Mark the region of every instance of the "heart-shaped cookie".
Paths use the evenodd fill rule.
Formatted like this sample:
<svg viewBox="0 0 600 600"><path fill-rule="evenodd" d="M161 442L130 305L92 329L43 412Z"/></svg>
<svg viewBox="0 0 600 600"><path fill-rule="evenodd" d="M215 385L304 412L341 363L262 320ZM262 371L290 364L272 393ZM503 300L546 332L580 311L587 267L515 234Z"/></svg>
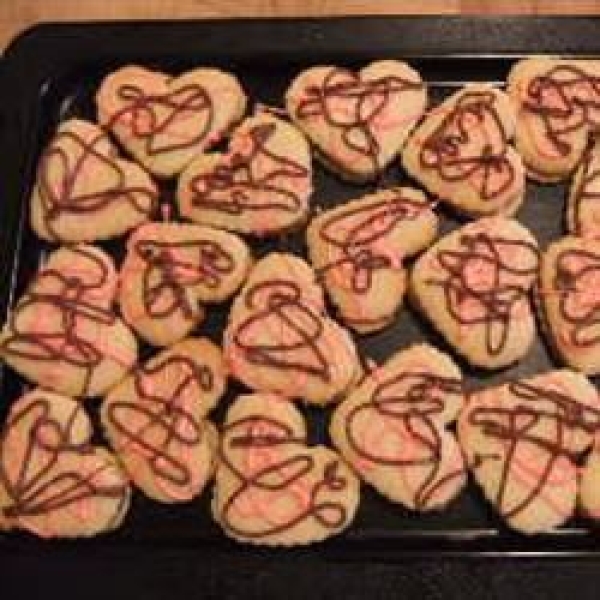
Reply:
<svg viewBox="0 0 600 600"><path fill-rule="evenodd" d="M545 329L550 338L552 345L568 365L590 375L600 373L600 241L569 236L561 239L550 245L542 257L538 290L538 302L543 310Z"/></svg>
<svg viewBox="0 0 600 600"><path fill-rule="evenodd" d="M182 215L196 222L248 234L264 235L287 230L305 220L308 210L308 201L312 191L312 173L309 146L301 133L290 124L269 114L263 113L247 119L233 132L227 154L206 154L199 157L182 173L178 188L179 209Z"/></svg>
<svg viewBox="0 0 600 600"><path fill-rule="evenodd" d="M112 446L120 458L131 480L149 496L156 500L169 503L188 501L202 491L213 470L213 454L216 444L216 430L205 418L225 391L224 367L220 350L208 340L190 338L174 345L154 357L110 391L102 405L101 416L103 427Z"/></svg>
<svg viewBox="0 0 600 600"><path fill-rule="evenodd" d="M130 492L127 480L115 457L103 448L91 444L92 426L80 402L39 388L24 395L12 405L0 441L0 510L8 526L22 528L42 537L88 537L118 527L129 507Z"/></svg>
<svg viewBox="0 0 600 600"><path fill-rule="evenodd" d="M146 172L135 163L120 159L107 134L94 124L82 120L72 119L62 123L43 153L38 166L37 177L31 200L31 225L35 232L44 239L66 243L89 241L114 237L122 234L147 220L155 208L158 198L158 190Z"/></svg>
<svg viewBox="0 0 600 600"><path fill-rule="evenodd" d="M237 236L224 231L198 225L171 223L150 223L137 229L128 240L126 257L121 270L121 283L119 293L119 303L124 319L149 343L159 346L168 345L184 337L201 322L204 316L203 304L220 302L231 296L239 287L245 278L251 263L251 256L247 245Z"/></svg>
<svg viewBox="0 0 600 600"><path fill-rule="evenodd" d="M403 265L404 258L416 254L432 242L437 230L437 218L423 193L413 188L397 188L377 192L321 213L312 220L307 232L307 244L312 263L345 323L357 331L363 333L379 330L391 321L402 302L406 286L407 273Z"/></svg>
<svg viewBox="0 0 600 600"><path fill-rule="evenodd" d="M411 276L410 293L414 303L453 347L473 365L492 369L509 365L523 357L529 349L535 337L535 320L528 296L537 278L539 258L537 243L532 234L515 220L501 217L488 217L477 220L453 231L441 239L416 260Z"/></svg>
<svg viewBox="0 0 600 600"><path fill-rule="evenodd" d="M488 500L511 527L528 534L548 531L565 522L573 513L576 503L578 480L576 461L592 443L600 425L600 404L596 389L584 376L572 370L553 371L472 394L459 419L458 434L470 468Z"/></svg>
<svg viewBox="0 0 600 600"><path fill-rule="evenodd" d="M137 358L137 342L129 329L115 314L113 308L118 279L111 257L93 246L78 245L61 248L50 254L44 266L29 284L25 292L11 312L0 336L0 355L6 363L28 379L53 390L71 396L97 396L121 380L135 363Z"/></svg>
<svg viewBox="0 0 600 600"><path fill-rule="evenodd" d="M461 451L454 435L446 428L455 420L463 402L462 378L460 371L448 356L427 345L418 345L396 353L382 367L374 369L347 398L334 411L330 427L331 436L335 445L363 479L388 498L413 510L424 511L442 508L459 493L466 482L466 470Z"/></svg>
<svg viewBox="0 0 600 600"><path fill-rule="evenodd" d="M282 397L266 394L253 394L239 397L229 410L222 431L212 508L213 515L227 535L243 542L273 546L290 546L317 542L340 532L352 522L360 501L360 484L355 475L335 452L323 446L308 447L305 421L300 412Z"/></svg>
<svg viewBox="0 0 600 600"><path fill-rule="evenodd" d="M600 60L570 60L539 56L520 61L513 66L507 80L507 89L517 114L516 144L531 177L542 182L551 182L564 179L577 167L588 144L589 136L600 130Z"/></svg>
<svg viewBox="0 0 600 600"><path fill-rule="evenodd" d="M196 156L218 142L243 115L246 107L246 97L236 78L231 75L215 69L199 68L174 77L137 66L126 66L107 76L99 88L96 98L99 123L113 132L125 149L150 171L159 177L169 177L178 173Z"/></svg>
<svg viewBox="0 0 600 600"><path fill-rule="evenodd" d="M516 212L524 197L525 187L524 169L519 155L509 143L514 133L515 119L507 94L489 85L471 84L452 95L439 105L412 134L405 146L402 155L402 162L409 174L424 185L430 192L462 213L473 216L497 214L510 215Z"/></svg>
<svg viewBox="0 0 600 600"><path fill-rule="evenodd" d="M291 254L271 253L254 266L242 291L234 301L224 335L224 351L230 373L252 389L278 393L289 398L301 398L309 402L321 404L334 400L351 385L361 372L355 347L349 334L326 315L322 290L316 282L314 273L305 261Z"/></svg>
<svg viewBox="0 0 600 600"><path fill-rule="evenodd" d="M426 87L419 74L403 62L388 60L374 62L362 69L358 73L333 66L316 66L300 73L291 84L286 93L286 106L291 119L306 133L317 148L323 161L341 175L352 180L364 181L372 179L379 175L401 149L409 133L416 125L426 109L427 99Z"/></svg>

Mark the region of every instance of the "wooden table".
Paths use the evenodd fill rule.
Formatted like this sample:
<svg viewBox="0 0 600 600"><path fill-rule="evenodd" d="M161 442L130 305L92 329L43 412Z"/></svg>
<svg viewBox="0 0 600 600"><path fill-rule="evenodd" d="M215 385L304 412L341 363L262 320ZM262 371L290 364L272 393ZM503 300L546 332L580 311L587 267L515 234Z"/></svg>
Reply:
<svg viewBox="0 0 600 600"><path fill-rule="evenodd" d="M516 14L561 14L565 13L600 14L600 0L390 0L0 0L0 49L4 48L17 33L36 22L65 20L214 18L259 16L264 17L347 15L374 14L475 14L509 13Z"/></svg>

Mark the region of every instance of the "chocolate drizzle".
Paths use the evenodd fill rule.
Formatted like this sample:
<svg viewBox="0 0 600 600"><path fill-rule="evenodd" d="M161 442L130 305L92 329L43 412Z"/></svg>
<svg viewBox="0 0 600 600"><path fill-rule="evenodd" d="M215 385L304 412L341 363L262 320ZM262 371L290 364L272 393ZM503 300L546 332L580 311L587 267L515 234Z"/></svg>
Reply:
<svg viewBox="0 0 600 600"><path fill-rule="evenodd" d="M568 156L572 150L571 144L563 138L583 128L600 125L600 112L600 78L590 75L583 70L572 65L563 64L552 68L545 73L532 79L526 89L526 99L523 103L523 108L540 119L543 125L545 136L560 156Z"/></svg>
<svg viewBox="0 0 600 600"><path fill-rule="evenodd" d="M192 475L188 459L178 453L178 446L192 450L202 443L205 433L203 422L196 418L192 407L182 402L186 394L196 392L198 396L193 398L194 403L200 401L199 394L210 392L213 388L213 372L205 365L199 365L186 356L171 355L151 367L147 366L139 368L134 375L136 401L117 400L109 402L107 410L107 418L123 440L118 442L121 448L131 443L133 448L142 450L149 466L156 478L176 486L185 487L191 483ZM152 378L175 368L178 375L169 390L160 390L152 384ZM135 417L141 418L141 423L136 426ZM196 460L192 453L190 459Z"/></svg>
<svg viewBox="0 0 600 600"><path fill-rule="evenodd" d="M153 318L166 318L180 311L184 317L191 320L195 318L198 312L197 306L193 305L187 295L187 288L203 285L211 289L216 289L220 286L222 276L232 273L235 268L235 258L219 244L211 240L194 240L182 242L171 242L147 239L137 241L134 247L134 253L145 262L142 280L142 294L144 307L148 315Z"/></svg>
<svg viewBox="0 0 600 600"><path fill-rule="evenodd" d="M83 248L74 247L68 250L92 264L85 269L85 275L96 274L96 280L87 282L76 274L64 274L57 269L45 268L37 276L9 316L6 336L0 346L2 354L25 359L48 362L65 362L84 371L84 379L80 395L85 396L95 370L105 357L105 352L95 343L80 336L77 328L81 321L109 326L115 324L116 318L113 312L89 301L105 285L109 277L107 265L95 254ZM46 319L42 317L34 318L32 314L33 309L49 315ZM57 291L41 291L51 284Z"/></svg>
<svg viewBox="0 0 600 600"><path fill-rule="evenodd" d="M218 164L212 171L195 176L188 185L192 195L191 205L218 211L231 215L240 215L248 211L257 211L272 210L294 213L303 210L305 196L297 191L298 184L308 180L310 174L308 168L286 156L278 154L268 148L269 142L276 132L277 124L271 122L256 125L246 133L249 142L248 147L234 153L229 158L229 162ZM270 169L265 168L268 163Z"/></svg>
<svg viewBox="0 0 600 600"><path fill-rule="evenodd" d="M150 187L128 186L126 174L114 155L100 151L99 146L107 142L106 134L100 133L89 141L72 131L59 131L43 154L38 168L37 189L42 207L43 219L47 231L55 239L60 239L54 224L63 216L72 215L84 217L104 210L122 202L127 202L134 210L142 215L149 215L155 210L157 203L157 192ZM105 176L106 182L101 184L99 189L85 193L77 192L77 186L93 169ZM73 153L64 149L64 144L73 144L76 149ZM60 169L57 183L53 182L53 169Z"/></svg>
<svg viewBox="0 0 600 600"><path fill-rule="evenodd" d="M489 201L498 198L509 189L515 180L515 169L507 157L508 145L508 138L495 105L497 97L491 92L465 92L458 100L429 137L423 142L419 156L420 166L425 169L433 169L441 179L451 182L459 182L467 180L476 187L478 194L482 200ZM486 132L485 139L481 140L478 135L482 131Z"/></svg>
<svg viewBox="0 0 600 600"><path fill-rule="evenodd" d="M347 149L372 161L375 171L379 171L384 167L379 162L380 146L375 129L376 121L398 96L407 91L416 91L424 89L424 84L397 76L389 76L364 80L359 75L347 70L333 67L327 74L319 85L313 85L306 88L304 98L299 101L295 115L297 119L311 119L317 117L322 118L328 126L340 130L342 141ZM341 104L345 108L336 110Z"/></svg>
<svg viewBox="0 0 600 600"><path fill-rule="evenodd" d="M341 256L321 267L316 271L321 276L331 270L349 266L352 272L351 289L355 294L366 294L371 290L373 273L382 269L388 269L393 266L390 257L382 254L375 245L390 235L398 224L406 220L413 220L432 207L429 203L406 198L399 194L391 198L355 208L351 207L324 220L319 230L320 239L339 250Z"/></svg>
<svg viewBox="0 0 600 600"><path fill-rule="evenodd" d="M539 253L535 245L528 242L489 235L483 231L472 235L466 234L460 235L460 248L456 250L445 250L438 253L437 260L440 266L448 275L442 279L428 281L430 285L440 286L443 290L447 313L461 325L484 327L486 348L489 355L495 356L501 353L507 341L512 322L514 308L523 301L527 301L527 297L533 276L537 273ZM519 249L525 258L523 266L519 266L518 260L510 260L503 256L503 249ZM478 267L483 278L482 282L474 282L469 280L470 269ZM466 301L476 308L472 316L464 314L463 305Z"/></svg>
<svg viewBox="0 0 600 600"><path fill-rule="evenodd" d="M347 509L342 502L322 499L323 493L343 492L347 486L347 480L339 474L340 462L334 458L326 464L322 473L314 484L309 483L312 475L320 468L305 446L307 440L295 436L289 425L271 416L261 415L251 415L225 425L220 448L220 457L223 465L240 482L233 492L225 501L218 518L220 523L232 533L244 538L259 539L283 533L312 518L323 528L333 530L342 528L348 519ZM296 511L283 518L275 513L269 516L267 523L258 525L256 518L249 520L248 527L244 528L234 514L240 503L247 498L250 503L257 494L276 498L278 494L293 490L295 486L302 485L304 480L308 484L306 506L298 506ZM237 452L244 453L259 452L264 449L279 450L285 455L270 460L268 465L258 469L248 475L243 468L238 467L231 454Z"/></svg>
<svg viewBox="0 0 600 600"><path fill-rule="evenodd" d="M600 165L596 153L592 151L588 151L585 156L582 165L582 169L579 181L577 186L573 193L572 205L573 215L573 222L574 234L579 235L584 234L585 226L587 223L587 216L583 214L583 204L592 204L596 206L596 210L600 210ZM590 225L594 225L595 219L592 217Z"/></svg>
<svg viewBox="0 0 600 600"><path fill-rule="evenodd" d="M569 249L560 252L556 258L556 272L553 283L553 287L559 294L559 309L561 317L572 326L567 338L572 345L579 347L589 347L600 343L600 293L598 299L591 303L582 302L586 294L595 290L585 285L585 278L589 276L597 276L590 284L595 288L600 280L600 255L588 250Z"/></svg>
<svg viewBox="0 0 600 600"><path fill-rule="evenodd" d="M113 114L106 126L111 129L116 125L127 126L132 137L143 141L146 154L153 156L174 151L189 149L209 138L214 122L214 107L211 97L205 88L197 84L189 84L165 94L148 94L141 88L132 84L123 84L117 90L117 98L125 103L124 107ZM201 117L202 120L197 132L178 141L160 142L161 137L169 137L169 129L173 123L183 119L187 120L193 117Z"/></svg>
<svg viewBox="0 0 600 600"><path fill-rule="evenodd" d="M97 498L116 499L113 520L119 516L128 497L127 483L103 484L96 481L101 473L116 466L108 462L86 474L74 469L62 469L58 462L62 453L75 453L84 460L86 456L93 455L94 449L87 441L77 443L73 429L75 423L83 409L78 403L63 423L52 416L51 400L39 396L24 408L12 414L5 426L0 447L0 481L10 499L10 504L3 509L4 515L9 518L33 517L48 514L82 501ZM27 443L16 470L16 477L11 477L6 465L15 459L14 455L9 456L6 444L13 431L23 426L30 418L34 421L29 427L29 435L23 436Z"/></svg>
<svg viewBox="0 0 600 600"><path fill-rule="evenodd" d="M508 385L511 394L518 399L514 406L477 406L469 412L468 421L471 426L479 428L482 433L501 442L503 447L502 452L475 456L475 468L479 468L485 461L493 460L502 462L502 470L495 502L501 514L507 518L512 518L524 511L542 494L552 474L553 469L560 458L574 459L576 455L568 446L568 436L575 431L582 431L591 435L597 432L600 426L600 411L578 402L569 396L559 391L524 382L514 382ZM532 446L545 454L545 460L536 482L522 499L515 502L513 506L508 506L506 494L514 467L513 462L519 448L524 445Z"/></svg>
<svg viewBox="0 0 600 600"><path fill-rule="evenodd" d="M443 411L447 400L442 395L463 395L462 382L456 379L444 377L422 372L405 372L390 378L378 384L367 403L357 405L347 415L345 422L345 436L349 445L358 456L370 462L397 470L403 468L426 469L419 486L414 490L414 505L416 509L425 509L437 491L454 478L462 476L464 472L463 466L439 478L442 456L442 446L443 442L440 430L444 425L435 421ZM396 423L395 430L400 426L410 442L402 441L415 445L414 457L404 458L383 453L359 438L355 429L358 421L362 418L369 418L370 414L386 422Z"/></svg>
<svg viewBox="0 0 600 600"><path fill-rule="evenodd" d="M243 351L245 360L257 365L300 372L316 377L326 382L332 380L328 361L319 347L319 341L323 334L323 317L303 302L302 291L296 283L282 279L273 279L256 284L245 292L244 301L245 307L254 312L234 329L233 343ZM265 342L259 341L266 331L267 337ZM284 334L290 335L287 340Z"/></svg>

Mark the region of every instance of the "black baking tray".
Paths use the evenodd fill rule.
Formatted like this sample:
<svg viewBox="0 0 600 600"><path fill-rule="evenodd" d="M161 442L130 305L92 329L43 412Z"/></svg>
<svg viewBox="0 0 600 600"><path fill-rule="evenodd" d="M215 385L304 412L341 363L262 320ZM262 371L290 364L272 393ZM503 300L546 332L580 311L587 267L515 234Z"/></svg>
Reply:
<svg viewBox="0 0 600 600"><path fill-rule="evenodd" d="M28 226L28 200L40 151L61 120L71 116L94 117L93 95L103 76L123 64L136 63L175 73L200 65L213 65L237 73L251 100L281 107L285 89L297 71L315 64L337 64L353 68L380 58L406 59L429 82L431 99L437 101L469 81L503 82L513 61L534 53L571 55L581 57L600 56L600 18L443 18L374 18L173 22L143 22L39 25L25 32L8 47L0 64L0 313L3 321L8 306L17 298L51 246L37 240ZM473 482L443 513L417 515L387 501L365 487L357 518L347 532L316 547L286 550L265 550L240 546L226 539L209 515L209 490L200 499L180 506L163 506L136 494L124 524L118 531L92 540L69 542L43 542L23 533L0 534L0 554L25 549L45 555L59 546L75 557L79 552L148 548L155 552L172 548L192 549L204 556L280 555L284 557L314 554L341 561L390 560L405 557L547 556L600 557L600 533L592 524L575 519L554 533L529 538L509 531L490 509ZM562 234L566 185L544 186L528 183L527 200L518 217L535 232L542 246ZM380 361L397 349L422 339L447 347L409 307L401 312L393 325L378 334L356 338L363 354ZM471 389L552 368L553 362L540 339L524 361L517 366L493 374L478 372L461 362ZM351 185L317 166L313 207L331 206L373 190L377 185ZM0 372L1 418L26 384L7 368ZM304 253L303 232L252 245L258 256L275 248ZM328 411L304 407L313 441L326 441ZM219 340L229 307L225 305L212 311L197 332ZM384 184L409 182L397 164L384 172ZM227 398L216 416L218 421L231 398L244 388L232 383ZM443 232L459 223L441 208ZM172 201L174 185L161 183L164 201ZM123 243L102 244L119 258ZM88 406L94 415L98 403L91 401Z"/></svg>

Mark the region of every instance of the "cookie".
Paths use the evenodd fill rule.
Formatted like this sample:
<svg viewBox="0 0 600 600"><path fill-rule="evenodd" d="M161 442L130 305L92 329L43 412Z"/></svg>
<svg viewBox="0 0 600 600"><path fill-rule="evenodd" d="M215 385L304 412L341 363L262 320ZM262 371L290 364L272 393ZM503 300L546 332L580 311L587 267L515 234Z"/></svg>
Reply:
<svg viewBox="0 0 600 600"><path fill-rule="evenodd" d="M120 525L129 507L130 493L127 479L114 456L102 447L91 444L92 426L80 402L39 388L25 394L12 405L0 439L0 511L9 527L24 529L44 538L63 537L67 538L88 537L114 529Z"/></svg>
<svg viewBox="0 0 600 600"><path fill-rule="evenodd" d="M373 370L348 397L334 410L330 426L331 439L342 455L362 478L387 498L412 510L425 511L440 509L457 496L466 483L466 470L462 454L454 435L446 428L455 420L463 402L462 376L458 368L449 357L430 346L422 344L395 353L383 366Z"/></svg>
<svg viewBox="0 0 600 600"><path fill-rule="evenodd" d="M10 313L0 336L0 357L16 371L29 380L57 392L72 396L94 396L101 395L125 376L137 360L137 342L129 329L115 314L113 308L118 279L112 259L100 249L85 244L57 249L49 255L45 264L29 284L24 293Z"/></svg>
<svg viewBox="0 0 600 600"><path fill-rule="evenodd" d="M443 237L416 261L411 275L410 292L414 304L444 337L448 343L473 365L492 369L507 366L522 358L528 351L535 337L535 322L529 299L529 293L537 277L539 255L536 241L528 230L514 220L501 217L487 217L468 224Z"/></svg>
<svg viewBox="0 0 600 600"><path fill-rule="evenodd" d="M314 144L323 163L347 179L358 181L366 181L376 178L400 151L408 135L423 115L427 104L427 89L419 74L405 63L393 60L375 61L356 73L336 66L316 66L302 72L294 79L286 93L286 106L291 119L304 131Z"/></svg>
<svg viewBox="0 0 600 600"><path fill-rule="evenodd" d="M538 293L538 300L543 312L545 329L553 347L568 366L590 375L600 373L600 241L569 236L552 243L542 256Z"/></svg>
<svg viewBox="0 0 600 600"><path fill-rule="evenodd" d="M585 155L580 166L575 173L571 186L567 202L567 211L566 216L567 228L570 233L583 237L600 238L600 143L596 143Z"/></svg>
<svg viewBox="0 0 600 600"><path fill-rule="evenodd" d="M522 156L530 177L542 182L553 182L567 178L578 165L588 144L589 137L598 131L600 126L600 61L563 59L539 56L520 61L513 66L507 80L507 90L517 114L516 147Z"/></svg>
<svg viewBox="0 0 600 600"><path fill-rule="evenodd" d="M407 172L431 193L460 213L474 217L500 214L508 216L516 212L523 201L525 189L525 175L521 159L510 143L515 131L515 117L507 95L499 89L486 84L469 84L448 98L434 109L408 140L402 153L402 163Z"/></svg>
<svg viewBox="0 0 600 600"><path fill-rule="evenodd" d="M600 448L597 442L595 446L586 458L585 462L580 474L580 481L578 503L580 511L584 516L596 520L600 519Z"/></svg>
<svg viewBox="0 0 600 600"><path fill-rule="evenodd" d="M289 398L301 398L311 403L322 404L335 400L354 382L360 372L359 360L352 340L348 332L328 317L325 311L323 293L315 278L315 273L304 260L289 254L272 252L255 264L241 292L234 301L224 335L224 352L230 373L253 390L278 393Z"/></svg>
<svg viewBox="0 0 600 600"><path fill-rule="evenodd" d="M437 232L437 218L424 194L418 190L406 187L376 192L321 213L313 219L307 231L307 243L311 261L344 322L359 333L367 333L381 329L391 322L402 302L407 282L407 273L403 263L404 258L418 253L432 242Z"/></svg>
<svg viewBox="0 0 600 600"><path fill-rule="evenodd" d="M159 177L171 177L179 173L198 155L218 143L243 116L246 106L246 97L236 78L232 75L216 69L198 68L175 77L129 64L108 75L102 82L96 96L99 123L112 132L126 150L148 170Z"/></svg>
<svg viewBox="0 0 600 600"><path fill-rule="evenodd" d="M101 418L103 428L111 445L119 457L130 479L148 496L158 501L172 503L190 500L202 491L213 471L213 457L216 444L216 429L206 418L225 391L224 367L220 350L209 340L189 338L176 344L158 354L110 391L102 405Z"/></svg>
<svg viewBox="0 0 600 600"><path fill-rule="evenodd" d="M117 151L106 133L96 125L79 119L71 119L62 123L41 156L38 166L36 181L31 199L31 226L38 236L46 240L70 243L98 240L116 237L148 220L155 209L158 201L158 190L146 172L135 163L119 158Z"/></svg>
<svg viewBox="0 0 600 600"><path fill-rule="evenodd" d="M600 403L596 389L582 374L567 370L557 370L478 392L472 395L460 416L458 428L459 440L476 481L481 487L486 498L510 527L527 534L547 532L566 522L573 513L576 505L578 482L576 461L591 444L600 424Z"/></svg>
<svg viewBox="0 0 600 600"><path fill-rule="evenodd" d="M269 394L253 394L239 397L229 410L222 430L212 507L213 516L228 536L245 543L273 546L287 546L302 545L321 541L344 530L353 521L360 499L360 481L337 454L324 446L308 446L306 425L300 412L283 398Z"/></svg>
<svg viewBox="0 0 600 600"><path fill-rule="evenodd" d="M128 240L126 257L121 270L121 283L119 293L119 304L124 318L139 335L152 345L159 346L169 345L183 338L202 322L205 313L203 305L221 302L233 295L245 279L251 263L251 256L247 245L235 235L207 227L190 224L166 223L151 223L138 228Z"/></svg>
<svg viewBox="0 0 600 600"><path fill-rule="evenodd" d="M181 215L196 222L241 233L260 236L288 230L303 222L307 216L309 198L312 192L312 170L309 146L302 134L292 125L269 114L262 113L245 120L233 133L226 153L213 153L202 155L186 168L179 180L177 196Z"/></svg>

